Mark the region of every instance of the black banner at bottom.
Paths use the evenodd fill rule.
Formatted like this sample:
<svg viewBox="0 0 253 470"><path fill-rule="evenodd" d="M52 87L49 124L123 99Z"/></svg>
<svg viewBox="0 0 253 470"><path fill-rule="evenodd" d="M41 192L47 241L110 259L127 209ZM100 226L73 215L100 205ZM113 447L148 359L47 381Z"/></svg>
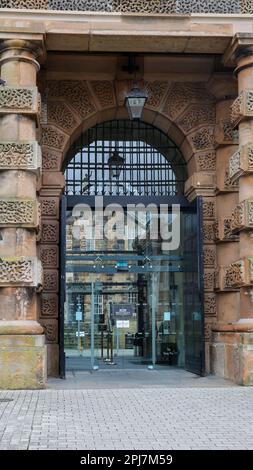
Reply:
<svg viewBox="0 0 253 470"><path fill-rule="evenodd" d="M51 467L54 463L58 466L69 464L73 468L81 468L97 466L103 468L114 468L119 465L126 468L130 466L141 468L152 466L156 466L178 468L185 464L189 468L193 466L204 465L216 465L220 464L233 465L252 464L253 452L245 450L241 451L235 450L216 451L212 450L196 451L192 450L154 451L147 451L143 450L139 451L102 451L62 450L33 450L29 451L17 450L8 450L4 451L0 451L0 456L1 466L5 463L9 465L14 464L30 466L38 465L48 465L49 461Z"/></svg>

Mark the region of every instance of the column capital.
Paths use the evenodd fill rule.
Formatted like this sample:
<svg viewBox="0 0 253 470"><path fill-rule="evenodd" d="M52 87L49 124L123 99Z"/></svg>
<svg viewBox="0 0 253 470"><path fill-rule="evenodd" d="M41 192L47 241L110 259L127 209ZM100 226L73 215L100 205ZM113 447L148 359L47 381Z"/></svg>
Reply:
<svg viewBox="0 0 253 470"><path fill-rule="evenodd" d="M237 33L233 38L231 42L224 55L223 60L225 66L231 66L236 65L239 67L235 70L238 73L241 66L245 65L246 66L253 66L253 33Z"/></svg>
<svg viewBox="0 0 253 470"><path fill-rule="evenodd" d="M13 60L26 61L33 62L39 70L39 64L36 59L43 61L45 54L45 50L43 37L39 40L28 39L20 38L16 38L0 39L0 66L7 61Z"/></svg>

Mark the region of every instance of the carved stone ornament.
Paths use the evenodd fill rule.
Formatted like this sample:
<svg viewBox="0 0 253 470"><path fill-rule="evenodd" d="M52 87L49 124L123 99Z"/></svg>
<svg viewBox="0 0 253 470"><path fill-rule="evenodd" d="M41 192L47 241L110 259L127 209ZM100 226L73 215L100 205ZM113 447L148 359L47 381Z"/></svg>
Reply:
<svg viewBox="0 0 253 470"><path fill-rule="evenodd" d="M58 316L58 295L56 294L50 294L46 293L48 294L42 294L41 299L41 310L40 317L43 318L57 318Z"/></svg>
<svg viewBox="0 0 253 470"><path fill-rule="evenodd" d="M29 114L39 114L40 103L40 99L39 94L36 87L18 87L0 86L0 114L14 113Z"/></svg>
<svg viewBox="0 0 253 470"><path fill-rule="evenodd" d="M41 151L40 147L36 141L32 142L27 141L25 142L7 142L0 141L0 170L22 170L39 171L41 167L42 162Z"/></svg>
<svg viewBox="0 0 253 470"><path fill-rule="evenodd" d="M241 121L243 118L252 117L253 115L253 90L243 90L234 102L231 107L231 122L233 126L234 127L239 126L238 125Z"/></svg>
<svg viewBox="0 0 253 470"><path fill-rule="evenodd" d="M248 144L243 146L234 154L230 157L229 164L229 176L231 181L235 181L239 179L241 175L253 173L253 144Z"/></svg>
<svg viewBox="0 0 253 470"><path fill-rule="evenodd" d="M235 208L232 214L231 230L236 233L242 230L252 229L253 227L253 200L249 199L238 204Z"/></svg>
<svg viewBox="0 0 253 470"><path fill-rule="evenodd" d="M52 243L54 244L58 242L59 236L59 223L56 221L51 220L53 221L43 221L42 224L42 232L41 239L43 243Z"/></svg>
<svg viewBox="0 0 253 470"><path fill-rule="evenodd" d="M226 267L225 266L221 266L216 270L215 275L215 290L220 292L225 291L237 291L238 289L235 284L234 282L235 276L240 276L241 267L239 265L237 266L232 266L233 265Z"/></svg>
<svg viewBox="0 0 253 470"><path fill-rule="evenodd" d="M40 320L40 324L45 328L46 343L58 343L58 321L54 319L42 319L44 320Z"/></svg>
<svg viewBox="0 0 253 470"><path fill-rule="evenodd" d="M55 246L40 245L40 258L42 262L43 268L57 268L58 266L58 248L57 246L53 247Z"/></svg>
<svg viewBox="0 0 253 470"><path fill-rule="evenodd" d="M230 120L223 120L216 124L214 134L215 147L217 147L227 145L237 145L239 140L238 131L237 129L234 129L232 125Z"/></svg>
<svg viewBox="0 0 253 470"><path fill-rule="evenodd" d="M215 171L216 169L216 154L214 150L208 150L200 152L195 152L195 158L197 166L197 171Z"/></svg>
<svg viewBox="0 0 253 470"><path fill-rule="evenodd" d="M53 10L64 11L72 11L113 12L131 13L160 14L187 14L196 13L229 14L243 13L241 14L253 13L253 8L251 0L187 0L130 0L0 0L0 8Z"/></svg>
<svg viewBox="0 0 253 470"><path fill-rule="evenodd" d="M59 170L61 161L61 153L54 152L51 148L42 147L42 164L43 170L52 170L56 171Z"/></svg>
<svg viewBox="0 0 253 470"><path fill-rule="evenodd" d="M215 202L207 200L208 201L204 200L203 203L203 216L204 220L213 219L215 218Z"/></svg>
<svg viewBox="0 0 253 470"><path fill-rule="evenodd" d="M214 293L209 293L205 295L204 306L204 310L205 316L216 316L216 294Z"/></svg>
<svg viewBox="0 0 253 470"><path fill-rule="evenodd" d="M238 180L232 180L230 177L230 171L228 167L225 171L224 178L224 186L221 190L225 192L238 192L239 190L239 184Z"/></svg>
<svg viewBox="0 0 253 470"><path fill-rule="evenodd" d="M232 217L226 217L224 218L219 218L214 224L214 237L217 242L220 241L234 241L238 240L238 236L232 232Z"/></svg>
<svg viewBox="0 0 253 470"><path fill-rule="evenodd" d="M205 247L203 251L203 255L204 265L206 267L214 267L216 263L216 255L215 248L207 248Z"/></svg>
<svg viewBox="0 0 253 470"><path fill-rule="evenodd" d="M25 199L17 198L8 198L4 199L0 199L0 227L19 227L36 228L38 225L38 206L36 200Z"/></svg>
<svg viewBox="0 0 253 470"><path fill-rule="evenodd" d="M253 258L245 258L232 263L226 269L226 285L228 286L240 288L238 287L244 287L249 286L253 284Z"/></svg>
<svg viewBox="0 0 253 470"><path fill-rule="evenodd" d="M30 258L26 257L15 257L9 258L0 258L0 287L23 286L27 286L39 288L43 284L42 273L42 266L40 260L34 257Z"/></svg>

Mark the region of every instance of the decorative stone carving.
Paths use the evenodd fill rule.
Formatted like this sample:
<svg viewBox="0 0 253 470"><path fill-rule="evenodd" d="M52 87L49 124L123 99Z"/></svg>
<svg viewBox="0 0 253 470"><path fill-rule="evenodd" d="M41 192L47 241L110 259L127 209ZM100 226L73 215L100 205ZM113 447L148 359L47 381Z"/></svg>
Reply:
<svg viewBox="0 0 253 470"><path fill-rule="evenodd" d="M215 272L212 270L205 270L204 275L204 290L207 291L212 291L214 290L215 276Z"/></svg>
<svg viewBox="0 0 253 470"><path fill-rule="evenodd" d="M44 170L58 170L60 166L61 157L60 154L58 155L51 150L47 149L44 147L42 150L43 157L42 158L42 166Z"/></svg>
<svg viewBox="0 0 253 470"><path fill-rule="evenodd" d="M225 291L235 291L239 289L234 285L234 280L235 272L237 272L237 268L233 267L234 268L229 267L221 266L216 270L215 283L215 290L222 292Z"/></svg>
<svg viewBox="0 0 253 470"><path fill-rule="evenodd" d="M49 0L1 0L0 3L0 8L25 9L47 9L49 5Z"/></svg>
<svg viewBox="0 0 253 470"><path fill-rule="evenodd" d="M204 100L213 101L211 96L206 89L205 84L201 82L195 83L182 83L178 82L173 84L169 91L167 98L164 105L163 110L164 114L168 115L173 120L182 113L185 108L191 103L199 102L203 103Z"/></svg>
<svg viewBox="0 0 253 470"><path fill-rule="evenodd" d="M44 269L45 268L57 268L58 266L58 248L57 246L53 247L54 246L41 245L40 248L40 258Z"/></svg>
<svg viewBox="0 0 253 470"><path fill-rule="evenodd" d="M212 148L214 145L214 128L212 127L203 127L190 136L190 140L192 143L192 145L195 150L202 150Z"/></svg>
<svg viewBox="0 0 253 470"><path fill-rule="evenodd" d="M95 11L108 12L112 12L114 9L115 0L49 0L49 9L66 11L70 10L79 11ZM118 0L116 0L116 4L118 4Z"/></svg>
<svg viewBox="0 0 253 470"><path fill-rule="evenodd" d="M211 201L204 201L203 204L203 217L205 220L209 219L213 219L215 216L215 203Z"/></svg>
<svg viewBox="0 0 253 470"><path fill-rule="evenodd" d="M220 121L215 127L214 135L215 147L221 146L224 145L237 145L239 141L238 130L233 128L232 123L231 125L231 120L223 120L225 121Z"/></svg>
<svg viewBox="0 0 253 470"><path fill-rule="evenodd" d="M37 258L17 257L11 258L0 258L0 287L19 286L25 286L38 287L42 285L42 269L41 262Z"/></svg>
<svg viewBox="0 0 253 470"><path fill-rule="evenodd" d="M237 287L236 288L249 286L253 284L253 258L245 258L232 263L226 269L226 285Z"/></svg>
<svg viewBox="0 0 253 470"><path fill-rule="evenodd" d="M196 162L198 171L215 171L216 169L216 155L214 150L205 150L207 151L200 152L196 152L195 155Z"/></svg>
<svg viewBox="0 0 253 470"><path fill-rule="evenodd" d="M80 115L81 119L84 119L96 112L96 108L93 100L90 94L89 90L85 81L48 81L48 96L54 98L61 98L67 101L70 107L73 108L74 112Z"/></svg>
<svg viewBox="0 0 253 470"><path fill-rule="evenodd" d="M214 267L216 262L216 257L215 248L211 248L204 247L203 254L204 266L207 267Z"/></svg>
<svg viewBox="0 0 253 470"><path fill-rule="evenodd" d="M215 226L214 230L215 234L214 236L216 241L235 241L239 238L232 232L232 218L230 217L226 217L224 218L220 218L215 222Z"/></svg>
<svg viewBox="0 0 253 470"><path fill-rule="evenodd" d="M41 215L45 217L58 217L58 200L57 198L53 198L47 197L49 198L44 197L40 197L41 211Z"/></svg>
<svg viewBox="0 0 253 470"><path fill-rule="evenodd" d="M224 180L224 186L222 189L222 191L229 192L238 192L239 188L239 182L230 178L230 171L228 167L225 171Z"/></svg>
<svg viewBox="0 0 253 470"><path fill-rule="evenodd" d="M229 176L232 182L237 180L241 175L253 173L253 144L249 144L244 146L243 146L235 153L230 157L229 164Z"/></svg>
<svg viewBox="0 0 253 470"><path fill-rule="evenodd" d="M204 308L205 316L216 316L216 294L214 293L209 293L205 295Z"/></svg>
<svg viewBox="0 0 253 470"><path fill-rule="evenodd" d="M31 9L70 11L83 11L108 12L137 13L154 14L163 13L167 14L176 13L184 14L197 13L229 14L242 13L253 13L252 1L248 0L220 0L219 2L216 0L140 0L137 3L136 0L26 0L0 0L0 8Z"/></svg>
<svg viewBox="0 0 253 470"><path fill-rule="evenodd" d="M50 291L57 292L58 290L58 271L56 270L44 270L44 277L43 290L46 291Z"/></svg>
<svg viewBox="0 0 253 470"><path fill-rule="evenodd" d="M46 343L58 343L58 321L53 319L42 319L44 320L40 320L40 324L45 328Z"/></svg>
<svg viewBox="0 0 253 470"><path fill-rule="evenodd" d="M38 114L39 108L39 99L38 95L37 88L28 87L24 88L4 86L0 87L0 114L13 113Z"/></svg>
<svg viewBox="0 0 253 470"><path fill-rule="evenodd" d="M52 243L54 244L58 242L59 234L59 223L56 221L43 221L42 224L42 232L41 239L43 243Z"/></svg>
<svg viewBox="0 0 253 470"><path fill-rule="evenodd" d="M214 241L214 233L213 222L207 222L205 221L203 225L203 241L207 243L210 243Z"/></svg>
<svg viewBox="0 0 253 470"><path fill-rule="evenodd" d="M41 308L40 317L43 318L57 318L58 316L58 295L56 294L42 294L41 297Z"/></svg>
<svg viewBox="0 0 253 470"><path fill-rule="evenodd" d="M253 115L253 90L243 90L238 97L234 102L232 105L231 110L231 121L233 126L235 127L240 123L243 118L248 117L252 117Z"/></svg>
<svg viewBox="0 0 253 470"><path fill-rule="evenodd" d="M233 263L225 269L225 286L228 288L235 286L239 286L243 283L244 273L244 267L243 262L239 261Z"/></svg>
<svg viewBox="0 0 253 470"><path fill-rule="evenodd" d="M253 5L252 0L240 0L240 12L243 14L253 14Z"/></svg>
<svg viewBox="0 0 253 470"><path fill-rule="evenodd" d="M215 110L211 103L207 104L209 105L195 104L190 106L185 112L178 122L178 125L187 133L193 129L201 126L215 123Z"/></svg>
<svg viewBox="0 0 253 470"><path fill-rule="evenodd" d="M205 342L211 342L212 332L212 321L211 321L206 318L205 320L204 329L204 334Z"/></svg>
<svg viewBox="0 0 253 470"><path fill-rule="evenodd" d="M58 129L52 126L42 126L42 145L44 145L48 147L52 147L53 149L62 150L63 150L65 146L68 139L67 135L62 132ZM43 158L44 160L44 155Z"/></svg>
<svg viewBox="0 0 253 470"><path fill-rule="evenodd" d="M148 0L150 1L142 0L137 1L135 0L117 0L114 3L114 11L120 12L125 13L123 12L140 13L171 13L176 12L177 0Z"/></svg>
<svg viewBox="0 0 253 470"><path fill-rule="evenodd" d="M252 229L253 227L253 200L249 199L238 204L234 210L232 214L232 217L231 228L233 232L238 232L242 230L248 229Z"/></svg>
<svg viewBox="0 0 253 470"><path fill-rule="evenodd" d="M48 104L48 123L56 126L61 128L64 132L70 133L76 128L79 123L75 117L73 113L65 103L61 102L49 101Z"/></svg>
<svg viewBox="0 0 253 470"><path fill-rule="evenodd" d="M0 144L0 170L10 170L12 169L17 170L21 169L35 171L39 170L41 167L41 149L36 141L32 142L5 142L1 141Z"/></svg>
<svg viewBox="0 0 253 470"><path fill-rule="evenodd" d="M34 228L38 226L38 209L37 204L35 200L24 199L18 198L9 198L7 199L0 199L0 227L21 227Z"/></svg>
<svg viewBox="0 0 253 470"><path fill-rule="evenodd" d="M148 95L148 99L146 105L148 107L152 109L157 110L159 109L164 98L168 87L168 83L163 81L155 81L153 82L144 82L144 87L146 90Z"/></svg>
<svg viewBox="0 0 253 470"><path fill-rule="evenodd" d="M240 5L239 0L223 0L219 1L215 0L177 0L177 13L219 13L223 14L230 13L240 13Z"/></svg>
<svg viewBox="0 0 253 470"><path fill-rule="evenodd" d="M113 86L112 82L108 81L104 81L100 80L102 81L91 81L90 84L95 95L102 109L104 108L108 108L116 106L115 105L115 98Z"/></svg>

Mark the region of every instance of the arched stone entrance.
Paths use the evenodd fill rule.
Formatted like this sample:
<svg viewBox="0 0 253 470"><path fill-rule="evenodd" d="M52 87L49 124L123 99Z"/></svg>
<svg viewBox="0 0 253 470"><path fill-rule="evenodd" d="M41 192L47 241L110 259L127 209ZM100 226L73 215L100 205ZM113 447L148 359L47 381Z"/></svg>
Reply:
<svg viewBox="0 0 253 470"><path fill-rule="evenodd" d="M46 280L41 298L42 303L41 322L47 330L47 337L49 357L49 373L58 374L58 336L57 315L54 311L58 301L58 244L59 222L59 196L64 185L63 178L60 171L69 148L82 132L98 123L114 119L129 119L124 105L124 95L131 85L130 81L111 81L84 82L80 81L49 81L46 86L47 99L44 106L42 133L43 183L41 190L42 224L42 236L40 249L44 260L44 274ZM209 344L211 327L216 314L214 286L214 275L216 260L216 252L213 231L215 219L215 171L216 167L215 138L215 99L205 83L170 83L157 81L142 83L148 91L149 97L142 120L160 129L174 141L186 161L188 176L185 191L186 196L192 201L196 195L202 195L204 199L205 232L204 238L205 278L205 307L207 351L206 358L206 369L209 370ZM48 260L53 253L54 263Z"/></svg>

